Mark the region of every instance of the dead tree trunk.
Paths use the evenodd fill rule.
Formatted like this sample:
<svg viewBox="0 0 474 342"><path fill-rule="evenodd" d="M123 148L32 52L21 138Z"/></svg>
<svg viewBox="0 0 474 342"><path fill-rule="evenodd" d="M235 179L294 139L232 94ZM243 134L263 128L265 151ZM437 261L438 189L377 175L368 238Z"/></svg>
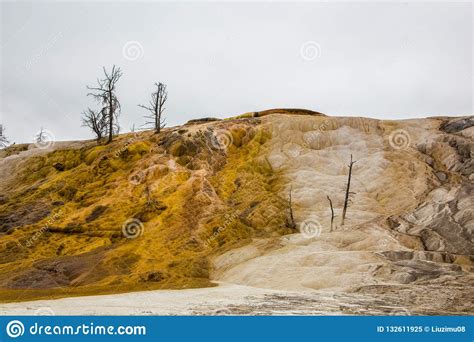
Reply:
<svg viewBox="0 0 474 342"><path fill-rule="evenodd" d="M330 231L331 233L333 229L334 215L334 211L332 201L328 195L327 197L328 201L329 201L331 212L331 222Z"/></svg>
<svg viewBox="0 0 474 342"><path fill-rule="evenodd" d="M121 68L116 68L114 64L110 73L103 67L104 79L97 79L98 87L86 87L93 92L86 94L93 97L102 107L100 111L104 118L106 124L108 137L107 143L113 142L112 141L114 133L118 133L119 129L118 120L118 115L121 109L120 103L116 95L116 84L122 75Z"/></svg>
<svg viewBox="0 0 474 342"><path fill-rule="evenodd" d="M108 117L109 128L108 129L109 135L107 143L108 143L112 142L113 138L114 126L115 110L114 105L114 101L112 101L113 97L112 88L110 85L112 81L109 81L108 92L107 90L108 96L109 101L108 108L109 106L108 112L109 116Z"/></svg>
<svg viewBox="0 0 474 342"><path fill-rule="evenodd" d="M348 180L346 189L344 205L342 215L341 226L345 225L344 224L345 219L347 210L349 203L349 197L351 193L350 190L351 178L352 172L352 168L353 164L357 161L353 161L352 158L352 153L351 155L351 159L349 165L348 164L349 168Z"/></svg>
<svg viewBox="0 0 474 342"><path fill-rule="evenodd" d="M166 84L159 82L161 83L155 83L156 91L152 93L151 99L148 106L146 105L138 105L138 106L147 110L152 114L144 117L152 120L145 123L145 125L152 125L156 133L160 133L160 130L165 127L165 121L163 117L163 113L165 109L164 105L165 105L167 99L167 95Z"/></svg>
<svg viewBox="0 0 474 342"><path fill-rule="evenodd" d="M296 229L296 224L294 218L292 204L292 187L290 187L289 197L288 201L289 211L289 218L286 219L286 225L287 227L292 229Z"/></svg>
<svg viewBox="0 0 474 342"><path fill-rule="evenodd" d="M36 143L41 144L45 141L46 137L45 135L45 131L43 127L42 126L40 130L37 134L35 138Z"/></svg>
<svg viewBox="0 0 474 342"><path fill-rule="evenodd" d="M83 121L83 126L89 127L93 131L96 136L97 143L99 143L103 137L104 133L107 131L106 122L104 117L102 113L93 110L89 108L83 112L82 123Z"/></svg>
<svg viewBox="0 0 474 342"><path fill-rule="evenodd" d="M0 125L0 148L3 148L7 146L9 142L5 134L5 128L1 123Z"/></svg>

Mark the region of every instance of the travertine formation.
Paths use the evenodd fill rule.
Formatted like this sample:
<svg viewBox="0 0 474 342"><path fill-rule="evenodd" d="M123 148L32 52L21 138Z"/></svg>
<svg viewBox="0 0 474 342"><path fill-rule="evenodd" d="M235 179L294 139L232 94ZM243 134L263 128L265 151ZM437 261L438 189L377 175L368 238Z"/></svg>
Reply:
<svg viewBox="0 0 474 342"><path fill-rule="evenodd" d="M202 310L179 306L175 311L202 314L300 313L305 314L472 314L474 270L473 211L474 175L474 119L441 117L399 121L388 121L351 117L331 117L311 111L279 109L243 115L229 120L203 119L153 135L149 132L122 136L111 145L95 146L93 142L57 144L46 150L21 146L8 149L0 157L0 274L0 298L7 301L129 291L210 286L217 282L225 285L222 291L208 288L196 290L196 294L216 293L216 304ZM341 222L351 154L354 161L347 215L343 226ZM234 304L228 302L229 292L241 290ZM328 196L333 203L334 221L331 228L331 211ZM130 295L116 295L126 304ZM291 210L296 228L291 226ZM99 307L93 313L107 312Z"/></svg>

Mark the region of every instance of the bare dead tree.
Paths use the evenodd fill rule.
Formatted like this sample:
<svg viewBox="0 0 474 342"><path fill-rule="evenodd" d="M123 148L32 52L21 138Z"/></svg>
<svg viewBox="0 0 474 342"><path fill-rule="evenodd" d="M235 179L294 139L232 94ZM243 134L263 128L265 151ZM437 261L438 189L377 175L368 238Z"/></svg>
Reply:
<svg viewBox="0 0 474 342"><path fill-rule="evenodd" d="M35 141L36 143L41 144L47 139L45 131L43 127L42 126L40 130L35 137Z"/></svg>
<svg viewBox="0 0 474 342"><path fill-rule="evenodd" d="M1 123L0 126L0 148L4 148L9 144L9 140L7 138L5 134L5 128Z"/></svg>
<svg viewBox="0 0 474 342"><path fill-rule="evenodd" d="M331 211L331 222L330 231L331 233L333 229L334 215L334 211L332 201L328 195L327 198L328 199Z"/></svg>
<svg viewBox="0 0 474 342"><path fill-rule="evenodd" d="M138 105L138 106L147 110L152 114L144 117L152 121L147 121L144 125L152 125L156 133L159 133L161 129L165 127L165 121L162 116L165 109L164 105L165 105L167 98L168 94L166 89L166 85L160 82L161 83L155 83L156 89L151 95L151 100L149 101L149 105Z"/></svg>
<svg viewBox="0 0 474 342"><path fill-rule="evenodd" d="M289 198L288 197L289 216L286 220L286 225L287 227L292 229L296 229L296 224L294 218L292 204L292 187L290 187Z"/></svg>
<svg viewBox="0 0 474 342"><path fill-rule="evenodd" d="M110 143L113 139L113 135L119 131L118 118L121 108L121 106L116 94L116 84L122 75L122 71L114 65L110 73L103 67L104 78L100 79L97 79L98 87L86 87L93 92L87 94L88 96L92 96L102 108L99 112L102 114L106 123L106 134L108 134L108 139L107 143Z"/></svg>
<svg viewBox="0 0 474 342"><path fill-rule="evenodd" d="M350 192L350 188L352 172L352 168L354 163L356 163L356 161L353 161L352 157L352 153L350 162L348 166L349 168L348 180L346 188L344 205L342 215L341 226L345 225L344 224L345 219L347 210L349 203L349 198L351 194L355 194Z"/></svg>
<svg viewBox="0 0 474 342"><path fill-rule="evenodd" d="M82 113L82 126L88 127L92 130L96 137L97 142L100 142L107 131L108 124L105 116L101 112L97 112L89 108Z"/></svg>

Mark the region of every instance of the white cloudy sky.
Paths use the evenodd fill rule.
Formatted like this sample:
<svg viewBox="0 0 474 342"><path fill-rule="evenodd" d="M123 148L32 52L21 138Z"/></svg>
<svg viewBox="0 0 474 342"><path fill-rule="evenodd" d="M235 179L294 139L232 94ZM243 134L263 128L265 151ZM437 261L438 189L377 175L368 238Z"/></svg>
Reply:
<svg viewBox="0 0 474 342"><path fill-rule="evenodd" d="M125 74L117 86L122 105L121 126L124 131L144 123L143 112L136 104L146 102L156 80L166 82L169 90L167 120L170 125L181 124L192 118L210 116L223 117L276 107L301 107L336 115L355 115L393 119L439 115L463 115L472 113L472 14L472 3L421 3L383 2L337 3L318 2L292 3L153 2L135 3L118 2L56 3L1 2L1 123L7 127L7 134L13 142L29 142L41 126L53 132L58 140L88 139L92 135L80 124L80 112L88 106L94 106L93 99L86 97L86 85L93 85L103 66L119 65ZM133 60L132 55L124 55L123 46L132 41L140 43L139 59ZM313 46L320 46L317 56L311 55Z"/></svg>

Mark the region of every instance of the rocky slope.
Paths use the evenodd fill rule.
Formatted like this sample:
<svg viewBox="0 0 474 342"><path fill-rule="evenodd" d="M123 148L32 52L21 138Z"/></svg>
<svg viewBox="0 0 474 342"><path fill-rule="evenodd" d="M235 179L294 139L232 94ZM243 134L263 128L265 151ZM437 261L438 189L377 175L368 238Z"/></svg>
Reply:
<svg viewBox="0 0 474 342"><path fill-rule="evenodd" d="M301 110L270 110L226 120L204 119L166 130L158 135L148 132L122 135L111 145L97 146L92 142L57 143L52 146L15 146L4 151L0 158L0 300L9 301L157 289L213 286L216 281L271 291L304 294L306 305L323 293L336 295L355 313L382 313L387 311L363 308L396 304L412 313L438 314L472 313L474 269L473 150L474 119L442 117L399 121L387 121L350 117L329 117L319 113ZM344 226L341 217L351 154L355 162L352 172L350 204ZM328 196L334 205L335 217L332 227ZM296 227L291 224L289 194Z"/></svg>

